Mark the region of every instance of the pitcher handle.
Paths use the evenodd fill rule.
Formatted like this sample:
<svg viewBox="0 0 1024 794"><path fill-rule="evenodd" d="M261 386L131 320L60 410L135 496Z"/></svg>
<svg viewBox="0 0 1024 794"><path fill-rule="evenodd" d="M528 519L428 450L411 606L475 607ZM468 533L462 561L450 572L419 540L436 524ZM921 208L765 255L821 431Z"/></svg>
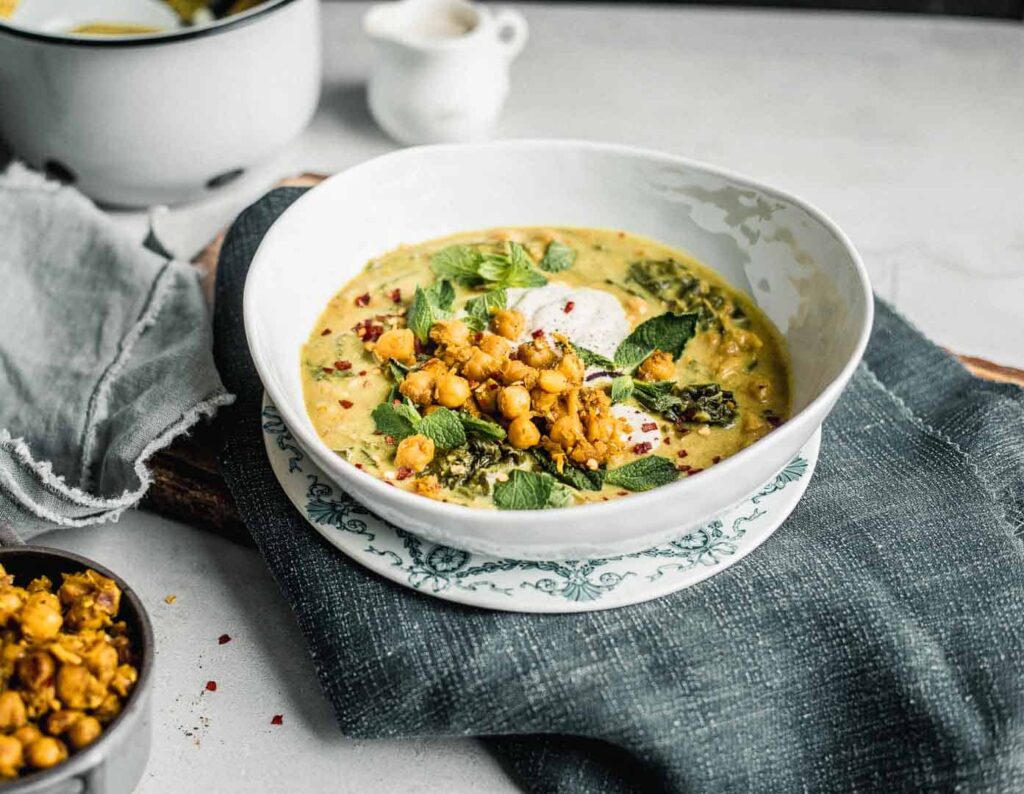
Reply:
<svg viewBox="0 0 1024 794"><path fill-rule="evenodd" d="M514 58L520 53L528 38L529 27L526 20L522 14L516 10L509 8L505 8L497 11L494 15L495 27L499 41L504 48L509 61Z"/></svg>

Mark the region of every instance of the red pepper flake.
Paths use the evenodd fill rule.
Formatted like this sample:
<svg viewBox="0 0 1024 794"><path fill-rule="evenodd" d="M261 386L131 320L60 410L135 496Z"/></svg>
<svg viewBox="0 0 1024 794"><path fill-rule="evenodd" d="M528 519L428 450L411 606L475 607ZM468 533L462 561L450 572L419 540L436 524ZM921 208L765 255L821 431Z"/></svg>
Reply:
<svg viewBox="0 0 1024 794"><path fill-rule="evenodd" d="M617 494L619 496L624 496L628 495L628 492L626 491L618 491Z"/></svg>
<svg viewBox="0 0 1024 794"><path fill-rule="evenodd" d="M352 408L355 404L351 401L346 399L342 399L338 402L343 408L347 410Z"/></svg>
<svg viewBox="0 0 1024 794"><path fill-rule="evenodd" d="M677 471L684 472L689 472L691 468L689 465L684 464L680 464L676 466Z"/></svg>
<svg viewBox="0 0 1024 794"><path fill-rule="evenodd" d="M705 469L702 468L693 468L689 471L689 475L691 476L701 472Z"/></svg>
<svg viewBox="0 0 1024 794"><path fill-rule="evenodd" d="M362 342L376 342L384 332L384 325L368 317L353 327L353 330Z"/></svg>
<svg viewBox="0 0 1024 794"><path fill-rule="evenodd" d="M575 309L575 305L574 301L567 301L564 308L564 313L567 314L571 313Z"/></svg>
<svg viewBox="0 0 1024 794"><path fill-rule="evenodd" d="M331 334L331 330L330 328L326 328L321 332L321 336L326 336Z"/></svg>
<svg viewBox="0 0 1024 794"><path fill-rule="evenodd" d="M336 370L342 371L346 371L352 369L352 362L345 360L339 360L334 362L334 366Z"/></svg>
<svg viewBox="0 0 1024 794"><path fill-rule="evenodd" d="M482 332L476 332L473 337L474 342L478 344L482 341L484 336Z"/></svg>
<svg viewBox="0 0 1024 794"><path fill-rule="evenodd" d="M361 377L366 375L368 371L364 370L360 370L357 374Z"/></svg>
<svg viewBox="0 0 1024 794"><path fill-rule="evenodd" d="M677 457L682 458L684 458L688 456L688 452L685 450L681 450L677 453Z"/></svg>
<svg viewBox="0 0 1024 794"><path fill-rule="evenodd" d="M637 444L633 448L633 452L636 454L644 454L648 452L652 449L652 444L649 442L642 442Z"/></svg>
<svg viewBox="0 0 1024 794"><path fill-rule="evenodd" d="M531 335L533 339L539 339L544 336L544 332L541 328L533 331Z"/></svg>
<svg viewBox="0 0 1024 794"><path fill-rule="evenodd" d="M393 303L400 304L402 299L401 294L400 288L396 288L390 292L389 296Z"/></svg>
<svg viewBox="0 0 1024 794"><path fill-rule="evenodd" d="M385 438L386 443L390 445L394 445L396 442L393 436L388 434Z"/></svg>
<svg viewBox="0 0 1024 794"><path fill-rule="evenodd" d="M218 644L223 645L231 641L232 638L227 633L221 635L218 639Z"/></svg>
<svg viewBox="0 0 1024 794"><path fill-rule="evenodd" d="M408 478L413 475L413 471L409 467L402 466L397 469L396 474L396 479L400 481Z"/></svg>
<svg viewBox="0 0 1024 794"><path fill-rule="evenodd" d="M722 459L721 456L714 456L712 459L712 463L715 464L719 463Z"/></svg>
<svg viewBox="0 0 1024 794"><path fill-rule="evenodd" d="M656 430L658 426L656 422L651 422L647 423L643 423L641 426L642 432L650 432Z"/></svg>
<svg viewBox="0 0 1024 794"><path fill-rule="evenodd" d="M370 293L363 293L365 294L356 297L354 302L356 306L361 307L365 307L369 305L371 298Z"/></svg>
<svg viewBox="0 0 1024 794"><path fill-rule="evenodd" d="M357 464L354 464L356 468L361 470L362 469L364 468L363 464L359 463L355 463Z"/></svg>
<svg viewBox="0 0 1024 794"><path fill-rule="evenodd" d="M205 688L208 691L213 692L217 691L217 685L216 681L211 680L206 683Z"/></svg>
<svg viewBox="0 0 1024 794"><path fill-rule="evenodd" d="M283 715L277 714L272 717L271 722L272 725L283 725Z"/></svg>
<svg viewBox="0 0 1024 794"><path fill-rule="evenodd" d="M332 367L322 367L322 369L325 374L329 374L333 372L334 371Z"/></svg>

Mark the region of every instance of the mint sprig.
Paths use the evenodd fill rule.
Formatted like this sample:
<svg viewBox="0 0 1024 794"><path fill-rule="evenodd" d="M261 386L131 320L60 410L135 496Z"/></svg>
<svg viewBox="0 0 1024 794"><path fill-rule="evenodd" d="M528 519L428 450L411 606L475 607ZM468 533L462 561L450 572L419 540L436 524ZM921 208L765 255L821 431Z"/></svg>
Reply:
<svg viewBox="0 0 1024 794"><path fill-rule="evenodd" d="M607 471L605 475L605 483L631 491L638 492L646 491L673 482L678 478L679 474L672 462L666 458L658 455L646 456L623 466Z"/></svg>
<svg viewBox="0 0 1024 794"><path fill-rule="evenodd" d="M615 352L614 362L617 367L627 370L632 370L645 360L650 354L657 350L669 353L676 359L680 356L686 344L694 336L698 318L696 313L676 314L670 312L652 318L640 324L624 339Z"/></svg>
<svg viewBox="0 0 1024 794"><path fill-rule="evenodd" d="M575 250L565 244L558 241L552 241L548 246L545 253L538 266L542 270L549 273L558 273L568 269L573 265L576 259L576 254Z"/></svg>
<svg viewBox="0 0 1024 794"><path fill-rule="evenodd" d="M438 407L425 417L421 417L415 408L403 402L384 402L377 406L371 414L378 432L399 441L414 434L420 434L430 438L438 449L450 449L465 445L467 440L462 420L455 412L443 407Z"/></svg>
<svg viewBox="0 0 1024 794"><path fill-rule="evenodd" d="M507 481L495 483L493 491L493 501L500 510L536 510L551 507L560 507L568 505L571 501L571 494L566 487L559 483L550 475L546 473L514 469L510 473Z"/></svg>
<svg viewBox="0 0 1024 794"><path fill-rule="evenodd" d="M407 324L421 343L426 343L428 339L430 328L438 321L452 318L451 309L455 296L454 288L449 280L441 279L426 289L417 285L407 317Z"/></svg>
<svg viewBox="0 0 1024 794"><path fill-rule="evenodd" d="M498 424L469 414L464 412L459 412L457 415L466 433L495 441L501 441L505 439L506 433L504 429Z"/></svg>
<svg viewBox="0 0 1024 794"><path fill-rule="evenodd" d="M468 300L464 307L466 314L464 321L472 330L483 331L489 323L491 311L507 307L507 291L503 288L498 288Z"/></svg>
<svg viewBox="0 0 1024 794"><path fill-rule="evenodd" d="M613 403L620 403L629 399L634 394L634 383L633 378L629 375L622 375L616 377L612 380L610 398Z"/></svg>
<svg viewBox="0 0 1024 794"><path fill-rule="evenodd" d="M532 258L521 244L509 240L501 252L484 252L478 247L463 245L448 246L431 257L431 268L439 278L448 279L467 287L487 286L491 288L524 287L535 287L547 284L547 279L535 269Z"/></svg>

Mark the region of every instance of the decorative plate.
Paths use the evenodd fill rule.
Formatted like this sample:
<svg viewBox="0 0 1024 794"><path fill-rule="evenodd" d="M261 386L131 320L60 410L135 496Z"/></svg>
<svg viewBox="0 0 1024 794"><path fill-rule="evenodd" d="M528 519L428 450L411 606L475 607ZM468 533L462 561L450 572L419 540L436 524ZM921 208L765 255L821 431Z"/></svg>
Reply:
<svg viewBox="0 0 1024 794"><path fill-rule="evenodd" d="M427 595L484 608L523 612L567 613L607 609L649 600L698 583L740 560L768 538L789 514L805 491L817 461L820 442L820 429L778 475L720 518L671 542L630 554L582 560L527 561L489 557L431 543L381 519L338 488L309 458L294 438L275 407L265 397L262 424L270 465L289 499L309 523L333 545L355 561L386 578Z"/></svg>

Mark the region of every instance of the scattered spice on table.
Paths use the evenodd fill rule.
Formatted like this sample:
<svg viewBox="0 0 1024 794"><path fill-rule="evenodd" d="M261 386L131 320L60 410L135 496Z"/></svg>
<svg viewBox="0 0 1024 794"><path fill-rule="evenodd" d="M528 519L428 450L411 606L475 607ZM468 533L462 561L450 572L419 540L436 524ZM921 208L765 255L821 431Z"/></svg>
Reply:
<svg viewBox="0 0 1024 794"><path fill-rule="evenodd" d="M208 691L213 692L217 691L217 685L216 681L211 680L206 682L205 689Z"/></svg>
<svg viewBox="0 0 1024 794"><path fill-rule="evenodd" d="M169 605L174 604L178 597L174 594L168 594L164 599L165 603Z"/></svg>
<svg viewBox="0 0 1024 794"><path fill-rule="evenodd" d="M277 714L272 717L271 722L272 725L283 725L283 715Z"/></svg>
<svg viewBox="0 0 1024 794"><path fill-rule="evenodd" d="M219 636L218 640L218 644L223 645L231 641L231 636L225 633Z"/></svg>

